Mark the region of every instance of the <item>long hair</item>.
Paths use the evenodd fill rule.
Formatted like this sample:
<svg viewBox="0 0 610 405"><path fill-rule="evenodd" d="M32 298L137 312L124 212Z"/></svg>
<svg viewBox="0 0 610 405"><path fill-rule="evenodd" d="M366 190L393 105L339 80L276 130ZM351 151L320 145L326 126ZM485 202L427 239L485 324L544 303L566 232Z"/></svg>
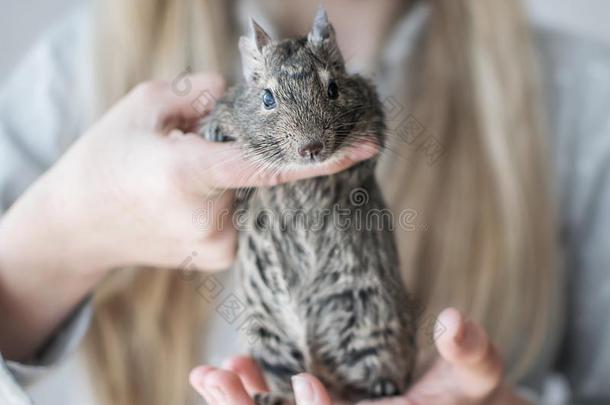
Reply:
<svg viewBox="0 0 610 405"><path fill-rule="evenodd" d="M399 91L396 97L411 107L411 115L425 127L425 135L442 147L442 155L432 163L424 149L405 143L395 145L405 160L389 152L381 161L379 175L384 193L393 211L412 210L425 228L397 232L404 278L407 286L431 313L453 304L484 325L506 359L509 374L514 381L526 376L556 332L557 320L553 317L558 301L558 276L555 261L553 218L544 117L542 113L540 87L531 37L519 2L490 2L483 0L429 0L430 15L409 70L410 91ZM184 281L176 271L137 269L121 272L99 287L95 297L95 317L86 343L89 357L103 403L122 405L186 404L191 400L186 373L197 361L205 309L192 284ZM209 70L229 72L232 61L225 50L235 48L235 35L226 28L233 26L232 2L208 0L177 1L157 0L104 0L98 2L95 50L99 105L103 111L138 82L154 78L171 79L188 67L195 71ZM434 355L433 345L422 345L421 367Z"/></svg>

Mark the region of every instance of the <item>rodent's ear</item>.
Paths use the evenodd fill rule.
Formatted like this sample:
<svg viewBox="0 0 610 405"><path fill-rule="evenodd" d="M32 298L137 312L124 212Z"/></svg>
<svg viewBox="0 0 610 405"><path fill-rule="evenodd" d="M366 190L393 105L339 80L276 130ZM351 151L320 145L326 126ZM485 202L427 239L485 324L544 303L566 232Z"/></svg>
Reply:
<svg viewBox="0 0 610 405"><path fill-rule="evenodd" d="M263 57L256 44L254 39L242 36L239 41L239 47L241 55L244 78L249 84L253 84L261 75L264 64Z"/></svg>
<svg viewBox="0 0 610 405"><path fill-rule="evenodd" d="M253 19L251 19L252 26L254 38L258 51L262 53L263 48L270 43L272 40L268 33Z"/></svg>
<svg viewBox="0 0 610 405"><path fill-rule="evenodd" d="M326 50L327 53L330 60L333 64L343 64L343 59L336 40L335 30L331 23L329 22L327 13L324 7L321 4L318 8L314 21L312 29L308 36L308 41L314 48Z"/></svg>
<svg viewBox="0 0 610 405"><path fill-rule="evenodd" d="M311 43L319 45L325 40L327 40L334 36L334 32L333 28L328 19L327 13L324 7L320 4L315 15L314 20L312 31L310 33L308 38Z"/></svg>
<svg viewBox="0 0 610 405"><path fill-rule="evenodd" d="M241 37L239 41L239 47L242 59L243 71L246 81L250 84L254 83L260 76L264 66L263 51L264 47L271 43L272 39L256 21L252 18L251 22L252 26L252 38Z"/></svg>

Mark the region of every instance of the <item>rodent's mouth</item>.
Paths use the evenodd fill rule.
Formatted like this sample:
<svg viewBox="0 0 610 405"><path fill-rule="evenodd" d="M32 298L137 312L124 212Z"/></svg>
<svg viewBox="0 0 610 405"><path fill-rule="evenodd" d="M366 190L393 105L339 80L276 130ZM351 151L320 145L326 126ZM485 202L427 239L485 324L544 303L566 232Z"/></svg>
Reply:
<svg viewBox="0 0 610 405"><path fill-rule="evenodd" d="M349 151L350 148L347 145L336 148L330 149L325 150L324 153L320 154L316 156L300 157L296 160L288 163L288 166L295 168L301 168L306 167L310 168L313 166L332 165L338 161L346 159L351 155Z"/></svg>
<svg viewBox="0 0 610 405"><path fill-rule="evenodd" d="M296 149L296 154L293 150L283 155L291 162L285 162L298 167L309 167L328 163L331 164L339 160L352 157L353 151L358 155L368 155L371 149L378 151L383 148L378 138L374 135L364 134L355 139L348 139L338 143L334 142L310 142L302 145Z"/></svg>
<svg viewBox="0 0 610 405"><path fill-rule="evenodd" d="M296 147L296 154L298 160L304 163L312 163L321 162L327 159L329 155L329 147L321 140L312 140L304 142Z"/></svg>
<svg viewBox="0 0 610 405"><path fill-rule="evenodd" d="M358 159L358 155L367 155L366 147L362 148L357 145L364 144L369 145L368 149L380 150L380 145L376 136L363 133L361 136L352 138L348 135L340 138L330 136L326 138L322 137L311 137L295 142L285 142L269 143L263 147L259 144L247 144L248 154L258 160L259 164L271 170L299 169L335 163L342 159ZM352 156L355 150L356 156Z"/></svg>

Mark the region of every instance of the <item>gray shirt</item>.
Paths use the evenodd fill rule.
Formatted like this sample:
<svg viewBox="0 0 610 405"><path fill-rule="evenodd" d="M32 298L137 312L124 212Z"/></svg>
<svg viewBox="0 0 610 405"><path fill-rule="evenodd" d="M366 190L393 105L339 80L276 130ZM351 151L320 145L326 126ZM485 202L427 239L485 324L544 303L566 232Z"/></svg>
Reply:
<svg viewBox="0 0 610 405"><path fill-rule="evenodd" d="M556 391L570 396L569 403L610 403L610 288L610 113L610 50L600 44L541 29L538 33L537 42L548 99L547 104L552 129L549 141L553 145L554 163L561 217L560 239L567 263L565 328L562 332L562 345L552 367L545 370L546 381L560 381L564 384L542 384L536 389L546 390L549 403L561 403ZM89 19L87 11L82 9L58 25L34 48L0 92L0 208L5 211L40 174L48 169L70 144L91 123L91 96ZM75 385L86 385L83 375L76 376L83 365L78 362L67 368L70 358L67 354L76 350L87 327L88 311L86 306L74 314L58 332L56 338L28 365L0 361L0 403L27 404L25 391L35 397L39 404L80 404L93 402L88 393L70 400L65 391L73 391ZM393 52L404 52L412 45L410 38L422 20L410 15L404 25L405 38L400 38L387 48ZM52 364L81 383L61 387L53 377ZM37 395L35 380L55 380L54 395ZM226 335L232 333L213 321L211 332L219 336L210 342L227 342ZM226 354L215 350L213 362Z"/></svg>
<svg viewBox="0 0 610 405"><path fill-rule="evenodd" d="M561 218L560 239L566 260L566 290L567 297L563 341L555 366L568 380L575 400L593 403L610 403L610 50L603 45L557 33L541 32L538 45L544 68L552 133L551 142L553 146Z"/></svg>

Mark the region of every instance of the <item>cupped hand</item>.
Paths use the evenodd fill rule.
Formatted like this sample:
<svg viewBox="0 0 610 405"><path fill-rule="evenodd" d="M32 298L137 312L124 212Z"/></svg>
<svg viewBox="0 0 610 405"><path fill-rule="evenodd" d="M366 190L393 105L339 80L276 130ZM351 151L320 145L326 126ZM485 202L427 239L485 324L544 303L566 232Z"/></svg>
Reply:
<svg viewBox="0 0 610 405"><path fill-rule="evenodd" d="M456 405L495 404L526 404L509 387L503 380L503 366L499 355L482 327L472 321L468 320L457 310L450 308L440 313L438 321L444 326L444 332L434 341L440 356L429 370L402 396L373 401L365 401L358 404L397 405L441 404ZM252 396L258 392L264 392L268 390L263 377L253 360L248 357L236 357L226 362L222 368L215 368L207 366L198 367L191 372L190 383L206 400L210 405L253 405ZM335 402L317 378L307 374L301 374L293 377L292 381L297 405L338 405L343 403Z"/></svg>
<svg viewBox="0 0 610 405"><path fill-rule="evenodd" d="M209 99L220 97L225 88L222 78L214 74L202 74L185 78L191 87L190 96L178 95L167 82L151 82L140 85L119 102L72 146L47 176L47 183L52 184L57 206L70 215L61 220L79 235L70 245L75 251L72 256L84 256L88 262L106 268L130 265L149 265L159 267L176 267L189 256L197 269L213 270L226 268L233 261L236 245L236 232L231 222L230 211L233 205L233 189L239 187L268 186L309 177L331 174L343 170L358 161L371 157L377 151L368 144L346 151L342 158L300 170L270 173L244 159L240 150L232 144L208 142L191 132L211 104L195 103L197 95L206 93Z"/></svg>

